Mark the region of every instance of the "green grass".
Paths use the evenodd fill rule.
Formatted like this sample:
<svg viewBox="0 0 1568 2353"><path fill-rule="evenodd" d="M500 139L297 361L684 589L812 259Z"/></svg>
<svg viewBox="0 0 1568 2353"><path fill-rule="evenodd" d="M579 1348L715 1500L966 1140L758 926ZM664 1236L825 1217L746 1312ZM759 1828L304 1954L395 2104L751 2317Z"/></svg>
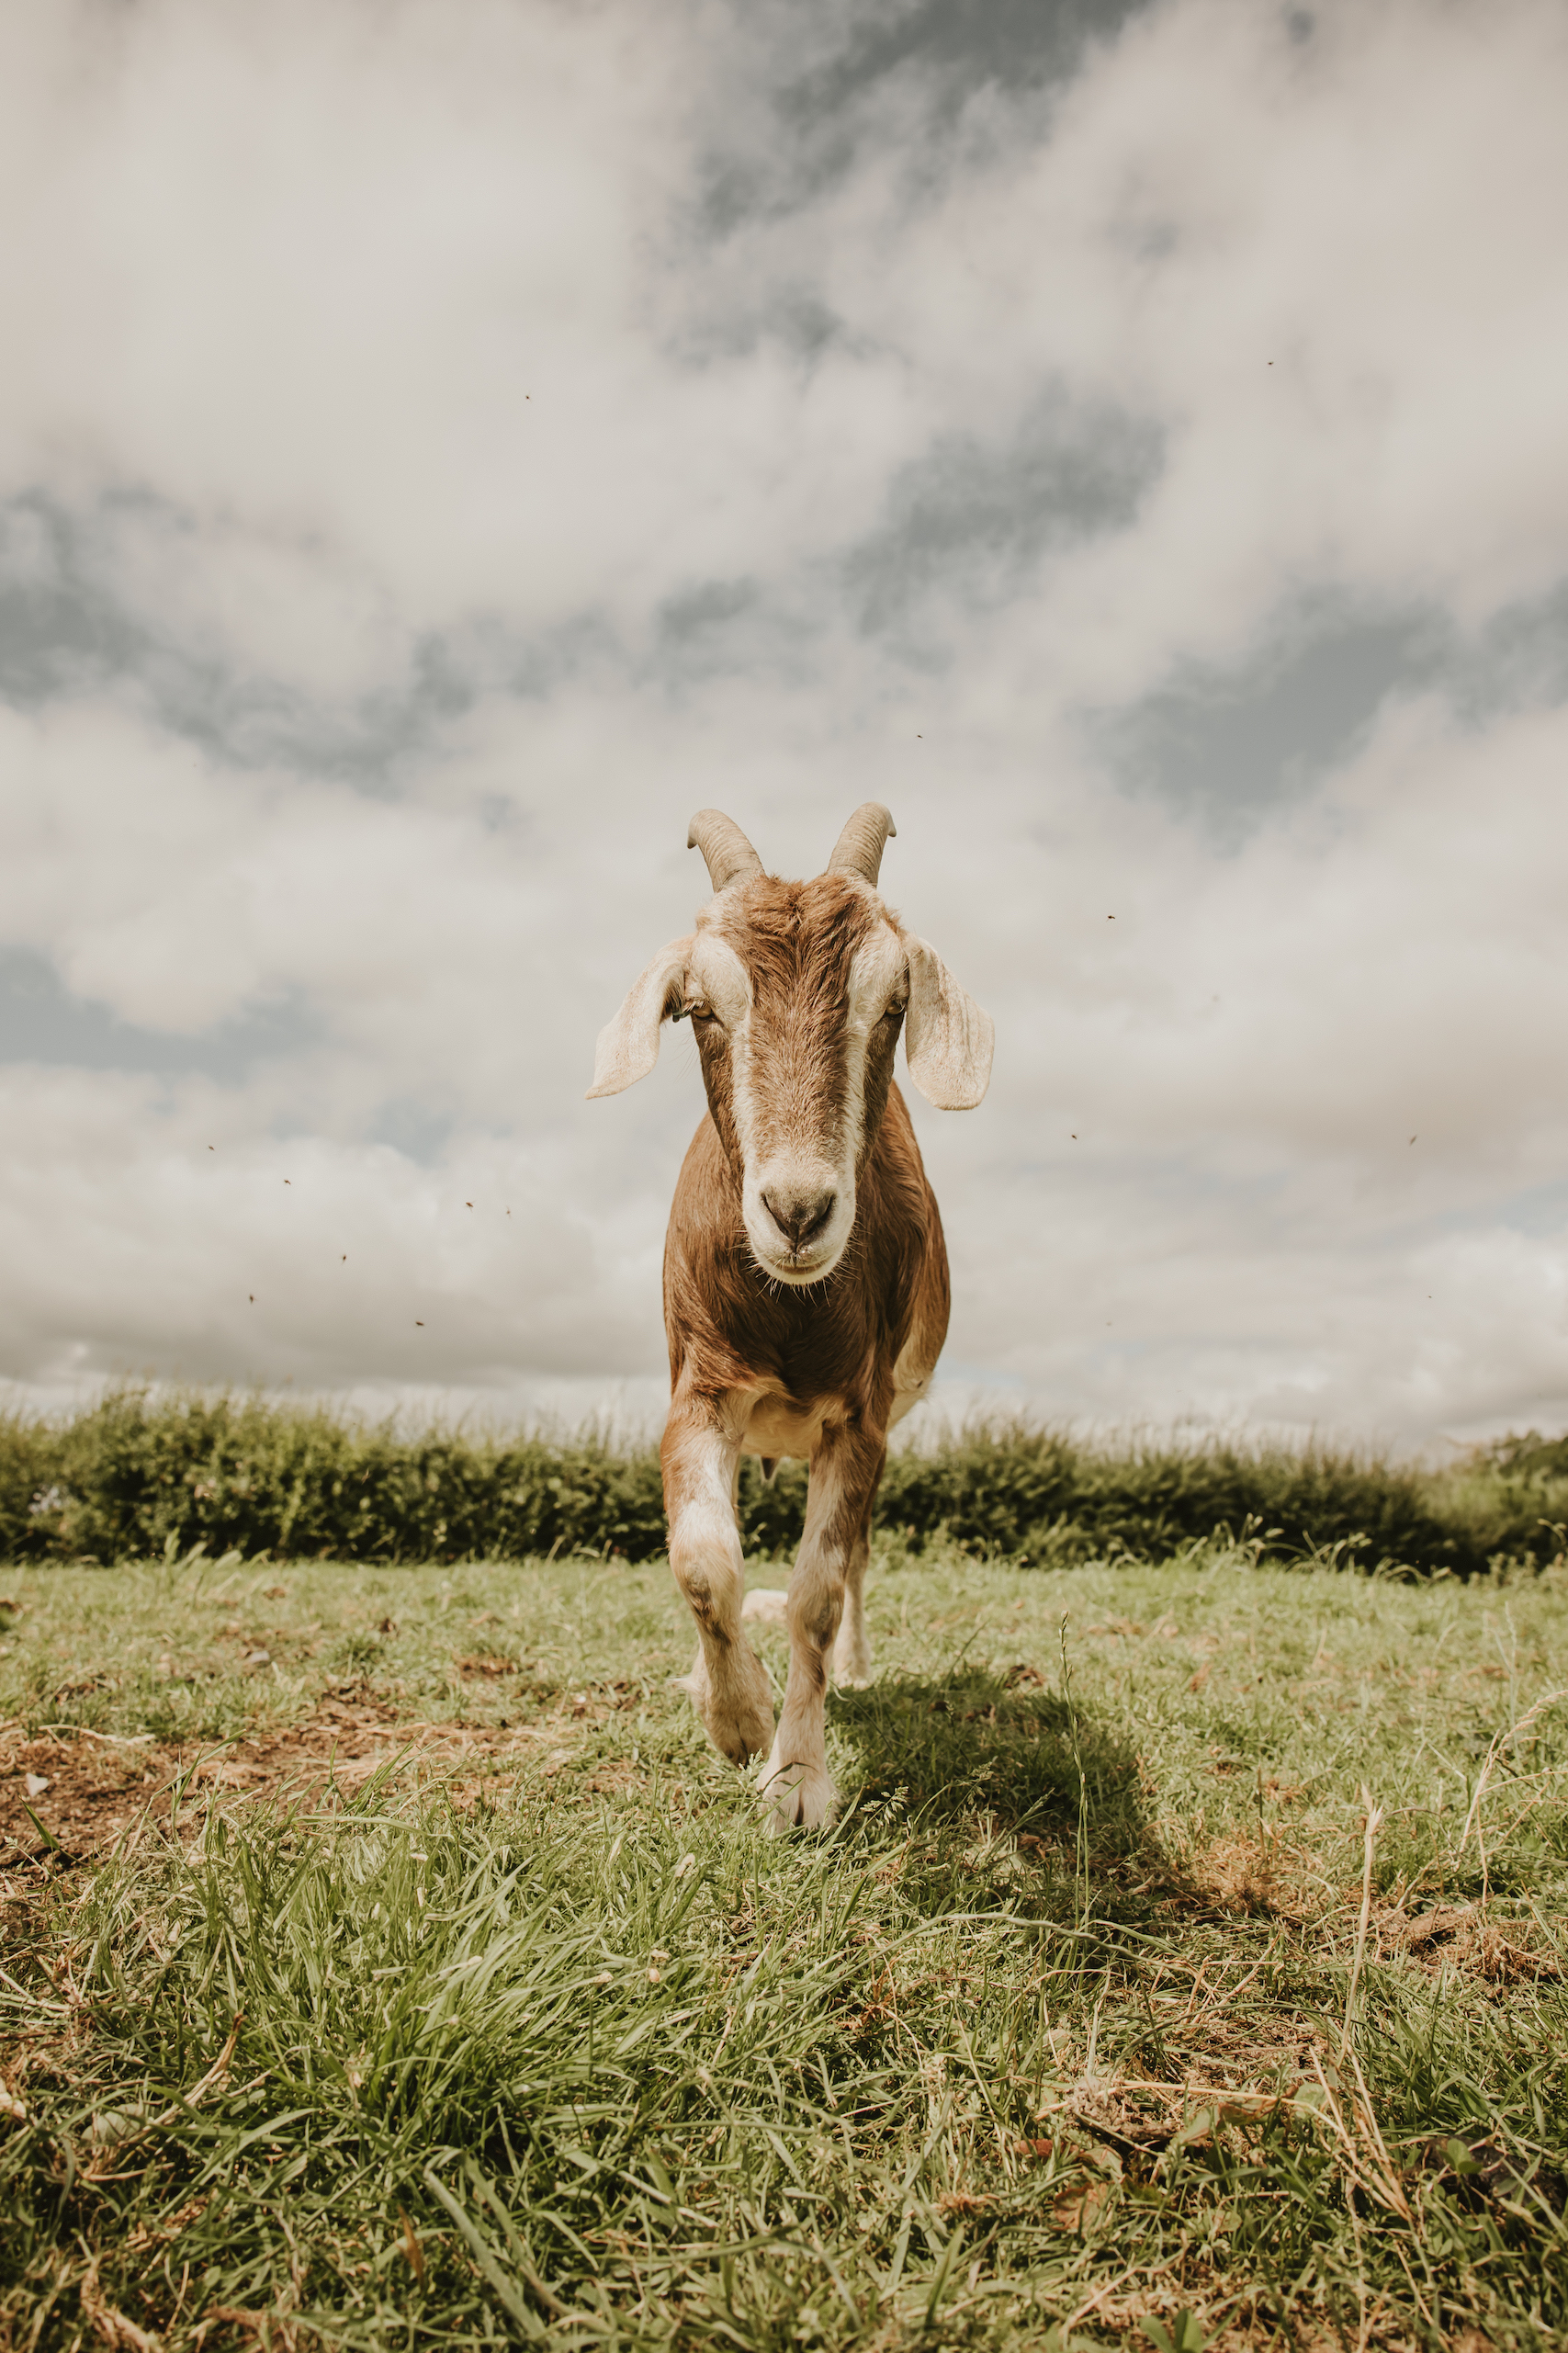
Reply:
<svg viewBox="0 0 1568 2353"><path fill-rule="evenodd" d="M1235 1544L1196 1548L1162 1565L1022 1569L879 1537L869 1596L878 1680L829 1700L829 1752L849 1805L830 1836L768 1840L755 1788L714 1758L668 1678L688 1664L691 1638L662 1567L581 1561L408 1568L176 1561L116 1572L13 1567L0 1643L0 1778L53 1740L61 1767L97 1748L164 1762L122 1850L78 1867L28 1838L5 1854L0 2074L17 2116L0 2117L0 2346L723 2347L1424 2345L1561 2346L1568 2333L1568 1586L1562 1574L1421 1585L1264 1564ZM465 1727L468 1748L243 1793L196 1774L204 1758L280 1753L345 1688L409 1725Z"/></svg>

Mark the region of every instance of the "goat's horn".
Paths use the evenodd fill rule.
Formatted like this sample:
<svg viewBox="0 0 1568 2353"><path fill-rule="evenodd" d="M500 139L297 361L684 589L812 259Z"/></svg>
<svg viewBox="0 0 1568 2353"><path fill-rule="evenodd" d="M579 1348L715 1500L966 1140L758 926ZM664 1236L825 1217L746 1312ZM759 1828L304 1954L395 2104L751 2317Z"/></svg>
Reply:
<svg viewBox="0 0 1568 2353"><path fill-rule="evenodd" d="M886 806L869 801L861 805L844 825L826 871L853 875L877 887L880 865L886 839L896 836L896 825Z"/></svg>
<svg viewBox="0 0 1568 2353"><path fill-rule="evenodd" d="M732 883L761 875L764 871L760 857L735 821L716 809L705 809L695 814L689 828L687 847L701 849L716 895Z"/></svg>

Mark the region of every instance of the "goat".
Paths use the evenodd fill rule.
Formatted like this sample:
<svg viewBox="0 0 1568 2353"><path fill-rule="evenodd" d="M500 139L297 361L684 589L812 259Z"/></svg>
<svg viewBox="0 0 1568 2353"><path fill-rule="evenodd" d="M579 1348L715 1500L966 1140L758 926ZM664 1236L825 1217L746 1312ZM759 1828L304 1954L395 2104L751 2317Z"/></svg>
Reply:
<svg viewBox="0 0 1568 2353"><path fill-rule="evenodd" d="M692 1021L709 1105L681 1168L668 1230L662 1283L672 1398L660 1449L671 1569L699 1628L698 1657L685 1685L716 1748L739 1766L769 1750L762 1777L775 1828L825 1825L838 1803L824 1748L824 1699L829 1666L840 1682L864 1682L872 1668L862 1596L872 1514L890 1429L927 1391L947 1329L951 1293L942 1222L892 1066L901 1028L910 1078L939 1108L973 1108L988 1085L994 1027L923 940L906 931L877 891L881 857L894 821L881 804L864 803L847 822L825 873L803 883L770 877L738 825L712 809L694 818L687 844L703 852L714 893L690 933L660 951L599 1036L592 1098L618 1092L654 1068L663 1021ZM769 1680L743 1630L743 1567L736 1510L741 1454L759 1455L770 1479L782 1455L809 1462L805 1533L786 1597L790 1667L776 1736Z"/></svg>

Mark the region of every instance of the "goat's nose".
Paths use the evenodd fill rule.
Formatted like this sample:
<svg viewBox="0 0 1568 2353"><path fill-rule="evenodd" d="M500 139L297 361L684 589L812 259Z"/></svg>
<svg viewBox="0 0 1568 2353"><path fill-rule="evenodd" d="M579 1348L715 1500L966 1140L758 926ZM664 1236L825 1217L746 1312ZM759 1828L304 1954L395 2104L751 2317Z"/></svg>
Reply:
<svg viewBox="0 0 1568 2353"><path fill-rule="evenodd" d="M762 1190L761 1197L778 1228L789 1242L793 1252L796 1254L826 1227L836 1205L837 1194L832 1188L808 1192L775 1187Z"/></svg>

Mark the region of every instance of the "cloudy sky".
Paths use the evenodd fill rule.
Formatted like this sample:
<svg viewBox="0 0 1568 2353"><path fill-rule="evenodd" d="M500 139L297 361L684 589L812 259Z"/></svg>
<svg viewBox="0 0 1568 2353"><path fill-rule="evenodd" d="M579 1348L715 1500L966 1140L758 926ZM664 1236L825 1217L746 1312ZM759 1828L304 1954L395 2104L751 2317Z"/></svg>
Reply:
<svg viewBox="0 0 1568 2353"><path fill-rule="evenodd" d="M62 1400L123 1373L556 1411L658 1409L661 1227L701 1088L684 1030L635 1092L587 1104L594 1035L642 964L707 894L685 825L700 805L729 810L779 872L815 872L859 800L894 809L885 889L997 1019L996 1078L977 1113L915 1112L955 1263L947 1388L1089 1423L1245 1423L1429 1443L1568 1414L1568 17L1558 0L12 0L0 19L0 1372L21 1400Z"/></svg>

